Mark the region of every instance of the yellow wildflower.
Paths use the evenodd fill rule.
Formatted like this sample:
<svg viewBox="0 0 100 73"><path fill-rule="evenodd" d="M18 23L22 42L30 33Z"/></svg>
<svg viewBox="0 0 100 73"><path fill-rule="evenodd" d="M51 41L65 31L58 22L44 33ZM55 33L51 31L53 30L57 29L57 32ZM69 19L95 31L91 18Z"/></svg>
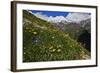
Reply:
<svg viewBox="0 0 100 73"><path fill-rule="evenodd" d="M54 36L51 38L56 38Z"/></svg>
<svg viewBox="0 0 100 73"><path fill-rule="evenodd" d="M55 49L51 50L54 52L57 50Z"/></svg>
<svg viewBox="0 0 100 73"><path fill-rule="evenodd" d="M37 32L33 32L33 34L37 34Z"/></svg>
<svg viewBox="0 0 100 73"><path fill-rule="evenodd" d="M59 52L61 52L61 49L56 50Z"/></svg>

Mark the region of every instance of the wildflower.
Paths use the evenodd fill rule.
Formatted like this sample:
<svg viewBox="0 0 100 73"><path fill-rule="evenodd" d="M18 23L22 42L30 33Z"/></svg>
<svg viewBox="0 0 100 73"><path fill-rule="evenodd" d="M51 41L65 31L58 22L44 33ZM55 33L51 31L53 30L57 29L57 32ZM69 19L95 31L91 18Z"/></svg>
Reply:
<svg viewBox="0 0 100 73"><path fill-rule="evenodd" d="M55 49L51 50L54 52L57 50Z"/></svg>
<svg viewBox="0 0 100 73"><path fill-rule="evenodd" d="M52 38L54 39L56 37L53 36Z"/></svg>
<svg viewBox="0 0 100 73"><path fill-rule="evenodd" d="M33 34L37 34L37 32L33 32Z"/></svg>
<svg viewBox="0 0 100 73"><path fill-rule="evenodd" d="M25 51L24 54L26 54Z"/></svg>
<svg viewBox="0 0 100 73"><path fill-rule="evenodd" d="M61 52L61 49L56 50L59 52Z"/></svg>

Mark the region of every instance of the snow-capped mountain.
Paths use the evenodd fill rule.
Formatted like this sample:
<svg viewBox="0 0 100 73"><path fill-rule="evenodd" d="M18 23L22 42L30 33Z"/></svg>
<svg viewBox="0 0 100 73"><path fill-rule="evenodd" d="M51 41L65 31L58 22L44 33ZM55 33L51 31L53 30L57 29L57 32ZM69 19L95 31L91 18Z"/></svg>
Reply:
<svg viewBox="0 0 100 73"><path fill-rule="evenodd" d="M87 13L69 13L66 17L66 19L74 22L78 23L84 20L90 19L91 17L91 15Z"/></svg>
<svg viewBox="0 0 100 73"><path fill-rule="evenodd" d="M33 13L30 11L28 11L37 17L41 19L45 20L49 22L56 23L64 21L65 22L72 22L79 23L84 20L86 20L92 17L91 16L89 13L83 13L73 12L72 14L72 12L67 15L66 17L62 16L54 16L56 17L52 16L48 16L44 14L41 12Z"/></svg>
<svg viewBox="0 0 100 73"><path fill-rule="evenodd" d="M70 22L65 18L67 17L61 16L54 16L56 17L50 16L49 17L46 15L44 15L40 12L36 13L34 13L35 16L41 19L45 20L49 22L56 23L63 21Z"/></svg>
<svg viewBox="0 0 100 73"><path fill-rule="evenodd" d="M50 22L56 23L64 21L69 22L64 16L55 16L57 17L50 16L48 19L49 23Z"/></svg>
<svg viewBox="0 0 100 73"><path fill-rule="evenodd" d="M60 30L64 31L67 29L65 28L73 30L75 28L74 32L76 29L81 29L82 28L88 30L90 33L91 27L91 15L88 13L83 13L73 12L72 14L72 12L67 15L66 17L62 16L54 16L56 17L52 16L49 16L45 15L41 12L33 13L30 11L29 10L30 13L41 19L52 23L54 26L59 28Z"/></svg>

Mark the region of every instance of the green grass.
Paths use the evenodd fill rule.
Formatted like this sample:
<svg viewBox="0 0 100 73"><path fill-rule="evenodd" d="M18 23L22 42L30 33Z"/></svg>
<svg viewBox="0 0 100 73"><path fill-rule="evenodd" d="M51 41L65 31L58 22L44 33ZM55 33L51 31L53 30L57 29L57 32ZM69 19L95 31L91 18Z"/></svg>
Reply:
<svg viewBox="0 0 100 73"><path fill-rule="evenodd" d="M24 17L23 24L24 22L23 27L23 62L32 62L49 61L66 60L78 60L87 59L83 57L90 54L89 53L85 48L84 48L76 41L71 38L70 38L69 34L65 33L61 31L60 31L50 23L40 19L36 17L30 13L24 10L23 11L23 19Z"/></svg>

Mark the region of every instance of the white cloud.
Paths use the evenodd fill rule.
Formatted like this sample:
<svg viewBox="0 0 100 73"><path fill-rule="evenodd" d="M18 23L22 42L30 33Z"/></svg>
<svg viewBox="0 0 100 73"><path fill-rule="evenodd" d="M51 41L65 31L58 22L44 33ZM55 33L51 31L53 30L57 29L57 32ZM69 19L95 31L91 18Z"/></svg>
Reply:
<svg viewBox="0 0 100 73"><path fill-rule="evenodd" d="M79 21L85 20L91 18L91 16L87 13L69 13L66 18L69 20L76 22L81 22Z"/></svg>
<svg viewBox="0 0 100 73"><path fill-rule="evenodd" d="M55 22L67 21L65 17L63 16L55 16L57 17L50 16L48 21L54 22L57 23Z"/></svg>
<svg viewBox="0 0 100 73"><path fill-rule="evenodd" d="M58 16L52 17L54 16L49 16L45 15L41 12L34 13L30 12L31 13L35 15L37 17L44 20L51 22L57 23L58 22L64 21L71 22L69 21L75 22L79 22L83 20L85 20L91 18L91 16L87 13L79 13L73 12L75 13L69 13L66 17L62 16Z"/></svg>
<svg viewBox="0 0 100 73"><path fill-rule="evenodd" d="M66 18L63 16L55 16L57 17L49 16L49 17L46 15L42 14L42 12L36 12L38 13L33 13L35 16L44 20L51 22L55 22L56 23L57 22L66 21Z"/></svg>
<svg viewBox="0 0 100 73"><path fill-rule="evenodd" d="M44 15L40 12L36 12L38 13L34 13L35 16L44 20L48 20L50 18L46 15Z"/></svg>

